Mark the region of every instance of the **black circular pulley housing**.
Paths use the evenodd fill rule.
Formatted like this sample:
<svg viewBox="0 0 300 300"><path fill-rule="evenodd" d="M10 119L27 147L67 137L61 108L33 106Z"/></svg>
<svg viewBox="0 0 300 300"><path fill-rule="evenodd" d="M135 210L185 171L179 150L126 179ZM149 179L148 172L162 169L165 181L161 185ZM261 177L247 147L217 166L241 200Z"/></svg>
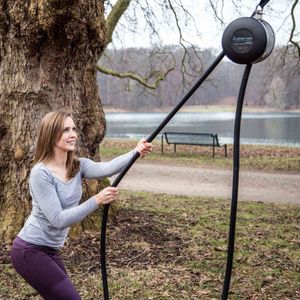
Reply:
<svg viewBox="0 0 300 300"><path fill-rule="evenodd" d="M271 26L265 20L248 17L242 17L231 22L224 31L222 39L222 45L224 52L228 58L234 62L241 64L253 64L262 61L270 55L274 47L275 41L275 35Z"/></svg>

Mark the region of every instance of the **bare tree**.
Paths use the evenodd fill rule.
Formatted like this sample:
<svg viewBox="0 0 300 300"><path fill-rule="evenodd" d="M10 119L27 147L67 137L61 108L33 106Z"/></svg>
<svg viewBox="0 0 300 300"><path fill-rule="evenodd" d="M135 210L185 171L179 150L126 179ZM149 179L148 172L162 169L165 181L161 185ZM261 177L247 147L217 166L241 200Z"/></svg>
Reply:
<svg viewBox="0 0 300 300"><path fill-rule="evenodd" d="M0 239L9 239L16 234L28 213L30 205L27 183L28 174L32 162L37 125L42 116L50 110L61 109L72 111L80 133L80 154L97 159L99 151L99 145L105 133L105 119L98 93L98 89L96 81L96 65L99 58L106 45L104 9L103 1L92 0L86 1L46 1L0 0L0 161ZM94 190L98 189L98 184L93 184L88 187Z"/></svg>
<svg viewBox="0 0 300 300"><path fill-rule="evenodd" d="M131 33L141 36L141 27L146 41L156 50L152 52L159 55L160 49L163 49L161 42L161 28L170 27L177 31L178 39L177 45L181 46L183 50L181 58L181 77L177 85L177 89L179 89L179 94L185 91L195 79L195 77L203 70L203 63L199 55L199 49L185 37L188 28L194 28L200 38L201 34L197 28L202 27L211 30L199 20L196 20L192 12L199 10L199 3L196 2L192 4L179 0L150 1L144 0L121 0L117 1L106 1L106 7L109 12L107 18L107 22L112 29L108 29L110 38L108 40L108 45L115 40L119 41L119 45L123 43ZM145 58L144 64L147 65L147 69L129 69L121 71L119 67L115 67L113 63L108 63L109 59L101 60L98 66L98 71L105 74L136 81L148 89L157 89L160 83L175 70L175 56L174 58L165 61L161 68L155 69L148 62L149 60ZM299 48L299 31L297 27L297 23L296 10L299 0L285 0L279 3L282 8L278 8L271 3L265 9L267 17L272 17L282 20L282 24L278 30L290 32L290 36L287 38L286 43L288 49L294 51L300 63ZM220 26L220 31L225 28L228 17L225 16L224 11L235 11L235 15L243 16L246 10L250 15L259 1L231 0L232 1L216 0L206 0L206 13L214 16L215 20L214 26ZM118 6L122 8L117 15L119 17L113 17ZM168 52L170 58L175 52ZM114 23L108 20L114 19ZM109 56L108 51L104 55ZM114 6L111 2L115 2Z"/></svg>
<svg viewBox="0 0 300 300"><path fill-rule="evenodd" d="M283 109L285 108L285 103L284 98L286 90L286 86L284 81L283 80L280 76L276 76L274 77L273 77L271 82L265 95L264 96L265 103L270 107L274 108Z"/></svg>
<svg viewBox="0 0 300 300"><path fill-rule="evenodd" d="M161 51L163 42L160 33L161 26L173 26L178 35L178 43L184 50L181 60L182 79L183 83L191 77L194 78L194 71L200 72L202 67L202 63L200 58L197 54L197 47L185 38L182 28L189 25L197 29L196 23L191 13L185 7L182 0L162 0L153 1L143 0L139 1L135 0L117 0L113 6L111 1L106 1L106 7L109 12L106 19L107 29L108 34L107 41L107 45L113 42L113 35L122 45L122 40L127 37L118 37L125 32L133 32L137 34L139 28L144 26L147 36L146 40L150 42L152 50L151 55L155 56L161 56ZM172 52L163 53L168 56L160 66L154 66L148 63L151 59L150 55L145 61L147 68L141 74L139 70L129 70L122 72L118 69L105 66L101 60L97 67L98 71L104 74L122 78L127 78L135 81L149 89L156 89L159 85L175 67L175 60Z"/></svg>

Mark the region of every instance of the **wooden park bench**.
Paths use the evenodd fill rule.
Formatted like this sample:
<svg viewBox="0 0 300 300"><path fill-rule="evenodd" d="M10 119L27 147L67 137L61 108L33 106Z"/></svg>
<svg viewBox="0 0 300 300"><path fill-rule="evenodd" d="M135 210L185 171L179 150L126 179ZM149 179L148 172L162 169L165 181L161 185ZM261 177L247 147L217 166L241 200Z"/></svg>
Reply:
<svg viewBox="0 0 300 300"><path fill-rule="evenodd" d="M207 146L211 146L213 149L213 158L215 155L215 148L218 147L224 147L224 153L226 158L227 156L227 144L220 144L217 134L205 133L197 133L175 132L164 132L161 137L161 153L163 153L163 147L164 139L166 140L167 144L174 144L174 152L176 152L176 146L180 144L183 145L188 145Z"/></svg>

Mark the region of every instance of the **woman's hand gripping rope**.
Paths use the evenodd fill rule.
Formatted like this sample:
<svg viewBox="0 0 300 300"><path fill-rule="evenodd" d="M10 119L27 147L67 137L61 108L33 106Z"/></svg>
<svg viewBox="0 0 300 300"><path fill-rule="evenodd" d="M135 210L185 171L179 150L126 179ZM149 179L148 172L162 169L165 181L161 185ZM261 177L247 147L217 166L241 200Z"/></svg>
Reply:
<svg viewBox="0 0 300 300"><path fill-rule="evenodd" d="M138 153L139 151L140 156L143 158L147 155L151 153L153 149L153 145L152 144L147 142L145 138L144 138L140 140L137 145L135 149Z"/></svg>

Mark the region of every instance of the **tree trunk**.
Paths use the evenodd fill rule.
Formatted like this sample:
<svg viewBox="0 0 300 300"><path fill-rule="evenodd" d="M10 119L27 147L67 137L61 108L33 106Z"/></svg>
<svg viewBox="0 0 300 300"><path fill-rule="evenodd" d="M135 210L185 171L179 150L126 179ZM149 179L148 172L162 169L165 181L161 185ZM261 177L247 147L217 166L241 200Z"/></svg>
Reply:
<svg viewBox="0 0 300 300"><path fill-rule="evenodd" d="M99 159L99 144L105 135L105 119L98 93L98 89L96 81L96 64L105 45L105 26L103 1L95 0L0 0L0 239L11 240L20 229L31 208L30 197L28 191L28 176L32 166L37 128L38 123L45 114L52 110L62 109L71 112L79 133L79 155L90 157L95 160ZM95 182L89 185L94 193L99 187Z"/></svg>

